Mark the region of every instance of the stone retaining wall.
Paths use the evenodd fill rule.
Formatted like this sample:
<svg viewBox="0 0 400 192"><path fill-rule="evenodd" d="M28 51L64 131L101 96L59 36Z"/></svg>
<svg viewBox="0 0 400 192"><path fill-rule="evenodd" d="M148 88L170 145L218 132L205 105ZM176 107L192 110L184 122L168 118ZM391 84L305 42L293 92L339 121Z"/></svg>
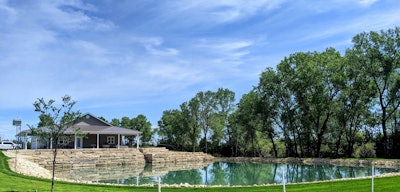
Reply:
<svg viewBox="0 0 400 192"><path fill-rule="evenodd" d="M92 181L114 179L138 176L138 175L147 177L163 175L171 171L195 169L205 167L214 158L207 154L202 153L180 152L173 152L163 148L147 148L143 149L125 148L118 149L114 148L104 149L86 149L58 149L55 172L57 180L63 180L77 182L91 183ZM9 162L10 167L15 171L22 174L38 177L47 178L51 178L51 172L53 156L53 151L49 149L43 149L39 150L13 150L5 151L4 154L11 158Z"/></svg>
<svg viewBox="0 0 400 192"><path fill-rule="evenodd" d="M74 169L82 167L88 168L95 167L106 167L126 165L127 166L144 167L145 163L160 164L172 163L176 164L188 162L198 163L209 162L213 160L213 156L200 152L178 152L170 151L165 148L143 148L139 149L133 148L122 148L118 149L114 148L106 148L96 149L86 148L84 149L58 149L56 164L56 169L68 169L72 168ZM18 150L18 155L32 162L36 163L40 166L50 170L52 167L53 151L49 149L42 149L38 150Z"/></svg>
<svg viewBox="0 0 400 192"><path fill-rule="evenodd" d="M129 148L124 148L122 149L58 149L57 157L56 162L56 169L88 167L114 166L125 165L145 165L144 155L137 149ZM19 150L18 154L25 157L26 159L38 164L43 167L47 169L52 169L53 151L46 149L42 149L40 150Z"/></svg>
<svg viewBox="0 0 400 192"><path fill-rule="evenodd" d="M214 158L213 156L206 154L202 152L183 152L169 151L168 149L164 148L141 148L140 151L142 152L147 163L158 164L170 163L189 162L209 162L213 160Z"/></svg>

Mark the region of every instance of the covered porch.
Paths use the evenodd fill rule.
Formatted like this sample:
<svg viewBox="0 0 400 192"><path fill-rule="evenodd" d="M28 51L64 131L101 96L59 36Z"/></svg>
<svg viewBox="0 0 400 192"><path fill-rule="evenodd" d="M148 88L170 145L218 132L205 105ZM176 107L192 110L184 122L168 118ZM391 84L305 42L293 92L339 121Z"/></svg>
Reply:
<svg viewBox="0 0 400 192"><path fill-rule="evenodd" d="M101 126L97 127L89 126L81 126L78 131L67 130L65 133L67 135L73 135L73 149L82 148L127 148L132 145L134 139L136 142L136 148L139 148L139 140L141 132L134 130L124 128L116 127L107 127ZM123 139L124 137L129 138L127 137L132 137L132 142L129 142L127 146Z"/></svg>
<svg viewBox="0 0 400 192"><path fill-rule="evenodd" d="M72 149L89 148L123 148L134 147L139 148L140 144L140 136L141 132L134 130L123 128L118 127L114 127L98 126L94 128L93 126L82 126L78 129L70 128L64 132L64 136L60 138L58 142L57 141L58 148ZM28 149L28 136L31 140L30 149L53 149L53 143L51 139L46 141L44 139L34 135L32 135L31 130L26 130L19 133L18 136L21 137L24 142L23 145L23 149ZM124 137L125 139L130 138L128 143L124 142ZM135 142L135 146L133 145Z"/></svg>
<svg viewBox="0 0 400 192"><path fill-rule="evenodd" d="M62 132L62 136L58 138L57 143L53 143L52 138L45 133L51 134L53 130L52 130L47 127L40 127L41 131L45 135L32 135L32 130L26 130L17 134L17 136L22 137L27 141L27 137L31 136L31 149L52 149L54 144L56 144L58 148L66 148L70 149L87 148L126 148L130 146L133 147L133 143L136 143L136 148L139 148L140 138L141 132L136 130L115 126L89 113L87 113L76 123ZM126 145L122 138L129 138L129 145ZM27 149L27 145L25 145L25 149Z"/></svg>

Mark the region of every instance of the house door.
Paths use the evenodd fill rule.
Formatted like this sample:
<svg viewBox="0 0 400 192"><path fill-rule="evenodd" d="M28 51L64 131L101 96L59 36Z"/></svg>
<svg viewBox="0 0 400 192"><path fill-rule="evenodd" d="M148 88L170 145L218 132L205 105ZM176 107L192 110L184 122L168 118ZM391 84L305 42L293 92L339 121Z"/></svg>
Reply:
<svg viewBox="0 0 400 192"><path fill-rule="evenodd" d="M76 142L77 148L83 148L83 138L76 138L76 140L77 144Z"/></svg>

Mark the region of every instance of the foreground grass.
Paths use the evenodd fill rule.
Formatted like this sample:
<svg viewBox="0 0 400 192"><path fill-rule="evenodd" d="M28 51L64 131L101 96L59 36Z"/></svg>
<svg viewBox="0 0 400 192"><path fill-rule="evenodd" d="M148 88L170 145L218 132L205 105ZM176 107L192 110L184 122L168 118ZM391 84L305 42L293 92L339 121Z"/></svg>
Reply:
<svg viewBox="0 0 400 192"><path fill-rule="evenodd" d="M7 161L8 158L0 151L0 191L33 191L50 191L51 184L51 180L41 179L21 175L10 171ZM350 180L303 184L286 185L286 191L291 192L322 191L336 191L345 192L343 191L360 192L371 191L371 179L361 179L359 180ZM117 192L133 192L137 191L146 192L153 192L159 189L155 187L121 186L99 185L80 184L61 182L56 182L55 187L55 191L61 192L64 191L79 191L102 192L106 192L110 191ZM277 185L275 186L262 186L242 187L202 188L162 188L162 192L176 191L180 192L193 191L224 192L246 191L253 192L277 192L283 191L282 185ZM400 191L400 176L394 176L396 177L375 178L375 192Z"/></svg>

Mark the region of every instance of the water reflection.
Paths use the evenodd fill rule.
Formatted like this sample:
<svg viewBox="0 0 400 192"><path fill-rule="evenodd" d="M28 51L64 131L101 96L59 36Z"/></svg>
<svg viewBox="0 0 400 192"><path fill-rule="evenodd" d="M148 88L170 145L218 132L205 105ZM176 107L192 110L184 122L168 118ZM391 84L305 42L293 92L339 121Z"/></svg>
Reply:
<svg viewBox="0 0 400 192"><path fill-rule="evenodd" d="M192 185L225 185L229 186L236 185L257 185L278 183L282 183L282 173L285 172L285 178L287 183L293 183L317 181L325 180L371 176L372 172L371 167L345 167L322 165L301 165L246 163L236 163L216 162L207 165L203 163L193 164L186 163L153 165L149 164L141 166L131 166L107 168L106 167L98 168L85 168L69 170L58 170L57 175L68 179L101 183L111 183L136 185L149 184L156 184L160 176L163 184L182 184L186 183ZM391 172L399 172L399 169L383 168L375 168L375 175Z"/></svg>

